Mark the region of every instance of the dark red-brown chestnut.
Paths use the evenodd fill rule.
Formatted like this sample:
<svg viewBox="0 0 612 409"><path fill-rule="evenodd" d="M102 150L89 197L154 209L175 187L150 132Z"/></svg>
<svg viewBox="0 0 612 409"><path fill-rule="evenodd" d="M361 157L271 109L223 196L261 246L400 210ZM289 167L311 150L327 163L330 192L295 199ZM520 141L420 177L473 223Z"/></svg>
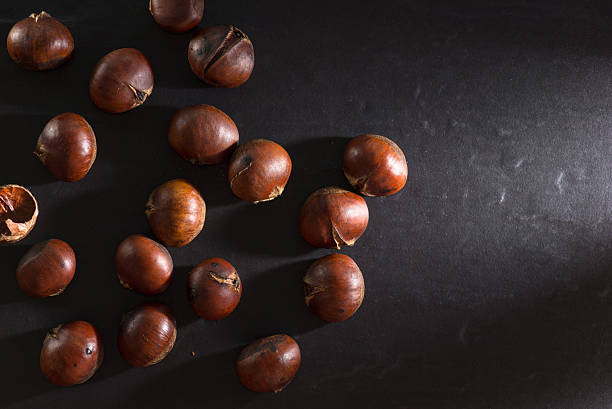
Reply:
<svg viewBox="0 0 612 409"><path fill-rule="evenodd" d="M38 206L36 200L29 190L21 186L12 184L10 185L0 186L0 243L12 243L20 241L28 235L34 227L38 216Z"/></svg>
<svg viewBox="0 0 612 409"><path fill-rule="evenodd" d="M176 323L173 315L167 306L157 303L148 303L125 314L121 320L118 337L118 347L121 355L128 364L135 367L144 367L156 364L165 358L172 349L177 335Z"/></svg>
<svg viewBox="0 0 612 409"><path fill-rule="evenodd" d="M236 307L240 300L242 291L241 281L235 268L226 260L219 258L209 258L204 260L193 269L189 274L187 281L187 294L190 305L199 317L203 318L210 321L214 321L222 319L229 315Z"/></svg>
<svg viewBox="0 0 612 409"><path fill-rule="evenodd" d="M279 334L256 340L242 350L236 362L236 369L239 380L245 387L255 392L280 392L292 381L298 370L301 362L301 353L298 345L290 336L283 334Z"/></svg>
<svg viewBox="0 0 612 409"><path fill-rule="evenodd" d="M44 376L49 382L61 386L69 386L84 383L92 377L102 364L104 355L102 341L99 333L93 325L84 321L76 321L61 325L48 331L43 343L40 356L40 367Z"/></svg>
<svg viewBox="0 0 612 409"><path fill-rule="evenodd" d="M190 243L201 231L204 225L206 212L206 203L196 188L184 179L175 179L164 183L153 190L146 205L145 213L154 235L165 245L171 247L181 247Z"/></svg>
<svg viewBox="0 0 612 409"><path fill-rule="evenodd" d="M352 246L364 232L368 224L369 216L367 204L361 196L337 187L324 187L311 194L303 205L299 219L299 230L304 239L313 246L323 248L339 249L344 245Z"/></svg>
<svg viewBox="0 0 612 409"><path fill-rule="evenodd" d="M197 32L189 43L188 58L191 69L201 80L212 86L231 88L238 87L248 80L251 75L254 65L254 51L252 43L245 33L235 27L226 25L218 25L205 28Z"/></svg>
<svg viewBox="0 0 612 409"><path fill-rule="evenodd" d="M19 287L27 294L33 297L45 297L54 296L62 293L74 277L76 266L76 258L73 249L64 241L57 239L51 239L39 243L30 248L21 259L16 270L16 276Z"/></svg>
<svg viewBox="0 0 612 409"><path fill-rule="evenodd" d="M283 147L273 141L262 139L256 139L239 146L230 159L228 174L231 190L235 195L243 200L255 203L270 201L281 195L289 179L292 168L292 163L289 155Z"/></svg>
<svg viewBox="0 0 612 409"><path fill-rule="evenodd" d="M28 17L16 23L9 32L7 39L7 49L12 60L25 70L40 71L53 69L58 67L71 58L74 48L74 39L69 30L66 26L43 10L40 14L33 13Z"/></svg>
<svg viewBox="0 0 612 409"><path fill-rule="evenodd" d="M88 173L96 158L97 152L96 138L93 130L87 121L80 115L73 113L63 113L53 118L47 123L39 137L34 153L53 176L60 180L71 182L80 180Z"/></svg>
<svg viewBox="0 0 612 409"><path fill-rule="evenodd" d="M347 145L344 152L343 161L344 172L351 185L361 193L367 196L381 196L392 195L402 189L406 182L408 173L407 164L403 151L392 140L380 135L365 134L353 138Z"/></svg>
<svg viewBox="0 0 612 409"><path fill-rule="evenodd" d="M149 10L157 24L167 31L174 33L183 33L192 29L198 25L202 19L204 10L204 0L149 0Z"/></svg>
<svg viewBox="0 0 612 409"><path fill-rule="evenodd" d="M170 254L166 248L153 240L141 235L134 234L129 236L120 243L115 254L115 265L120 283L125 287L145 295L153 295L161 293L167 289L171 282L173 270L173 262Z"/></svg>
<svg viewBox="0 0 612 409"><path fill-rule="evenodd" d="M92 101L102 110L109 113L120 113L128 111L143 104L153 90L154 84L154 76L152 68L148 60L139 50L132 48L121 48L113 51L104 56L95 67L89 83L89 90Z"/></svg>
<svg viewBox="0 0 612 409"><path fill-rule="evenodd" d="M171 120L168 131L168 140L173 149L184 159L198 165L211 164L216 164L224 161L230 156L237 146L239 137L238 129L232 119L222 111L212 106L203 104L183 108L176 113Z"/></svg>

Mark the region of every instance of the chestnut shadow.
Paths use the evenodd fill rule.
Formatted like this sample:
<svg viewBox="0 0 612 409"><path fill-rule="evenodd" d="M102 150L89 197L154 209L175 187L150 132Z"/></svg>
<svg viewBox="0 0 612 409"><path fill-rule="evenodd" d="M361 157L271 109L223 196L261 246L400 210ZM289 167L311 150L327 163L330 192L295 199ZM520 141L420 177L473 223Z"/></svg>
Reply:
<svg viewBox="0 0 612 409"><path fill-rule="evenodd" d="M191 308L188 302L186 291L187 279L188 275L192 268L191 266L174 267L172 283L168 289L163 293L155 297L146 297L145 300L156 301L166 304L171 310L175 317L177 327L180 334L180 328L188 325L198 320L198 317Z"/></svg>
<svg viewBox="0 0 612 409"><path fill-rule="evenodd" d="M10 304L16 301L28 299L29 297L21 291L17 283L15 274L18 263L23 256L28 250L30 246L24 245L14 244L12 245L0 246L0 260L2 260L2 274L0 274L0 304Z"/></svg>

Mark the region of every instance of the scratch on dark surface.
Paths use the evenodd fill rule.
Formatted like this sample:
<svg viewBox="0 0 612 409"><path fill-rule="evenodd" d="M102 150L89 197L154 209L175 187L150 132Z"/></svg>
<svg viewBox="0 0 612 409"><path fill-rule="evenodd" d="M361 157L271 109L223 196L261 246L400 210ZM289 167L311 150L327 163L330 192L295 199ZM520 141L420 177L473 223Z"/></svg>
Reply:
<svg viewBox="0 0 612 409"><path fill-rule="evenodd" d="M501 204L505 201L506 193L506 189L504 188L501 193L500 195L499 204Z"/></svg>
<svg viewBox="0 0 612 409"><path fill-rule="evenodd" d="M564 189L562 184L565 175L564 171L561 171L558 176L556 180L555 184L559 192L559 193L563 194L564 193Z"/></svg>
<svg viewBox="0 0 612 409"><path fill-rule="evenodd" d="M514 168L519 168L524 163L525 159L526 158L521 158L515 163Z"/></svg>

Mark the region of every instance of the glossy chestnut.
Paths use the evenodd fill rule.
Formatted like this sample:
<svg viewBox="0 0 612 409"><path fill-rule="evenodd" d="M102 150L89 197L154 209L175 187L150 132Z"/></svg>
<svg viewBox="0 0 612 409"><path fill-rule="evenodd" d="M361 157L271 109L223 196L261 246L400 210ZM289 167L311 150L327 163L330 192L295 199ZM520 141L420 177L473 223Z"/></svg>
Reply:
<svg viewBox="0 0 612 409"><path fill-rule="evenodd" d="M149 0L149 10L157 24L167 31L174 33L183 33L192 29L198 25L202 19L204 10L204 0Z"/></svg>
<svg viewBox="0 0 612 409"><path fill-rule="evenodd" d="M230 159L228 174L231 190L235 195L243 200L255 203L270 201L281 195L289 179L292 168L292 163L289 155L283 147L273 141L262 139L256 139L239 146Z"/></svg>
<svg viewBox="0 0 612 409"><path fill-rule="evenodd" d="M104 355L102 341L99 333L93 325L84 321L76 321L61 325L48 331L43 343L40 356L40 368L45 378L51 383L62 386L69 386L84 383L92 377L102 364Z"/></svg>
<svg viewBox="0 0 612 409"><path fill-rule="evenodd" d="M95 105L105 112L112 113L122 113L142 105L153 91L154 83L154 76L152 68L148 60L139 50L132 48L121 48L113 51L104 56L96 65L90 80L89 87L90 96Z"/></svg>
<svg viewBox="0 0 612 409"><path fill-rule="evenodd" d="M231 88L238 87L248 80L251 75L254 65L254 51L252 43L245 33L235 27L226 25L218 25L202 29L193 37L189 44L188 58L191 69L201 80L212 86Z"/></svg>
<svg viewBox="0 0 612 409"><path fill-rule="evenodd" d="M36 200L29 190L20 185L10 185L0 186L0 243L12 243L20 241L28 235L34 227L38 216L38 206Z"/></svg>
<svg viewBox="0 0 612 409"><path fill-rule="evenodd" d="M184 179L175 179L164 183L153 190L146 205L145 213L154 235L165 245L171 247L179 247L187 245L200 233L204 225L206 212L206 204L196 188Z"/></svg>
<svg viewBox="0 0 612 409"><path fill-rule="evenodd" d="M43 10L40 14L33 13L28 17L16 23L9 32L7 39L7 49L11 59L23 69L37 71L55 69L71 58L74 48L74 39L69 30L66 26Z"/></svg>
<svg viewBox="0 0 612 409"><path fill-rule="evenodd" d="M232 153L238 144L239 136L238 130L232 119L222 111L212 106L203 104L183 108L176 113L171 120L168 131L168 140L173 149L184 159L198 165L215 164L225 161Z"/></svg>
<svg viewBox="0 0 612 409"><path fill-rule="evenodd" d="M212 321L220 320L226 317L235 309L239 302L241 297L242 289L241 281L236 270L230 263L223 259L219 258L209 258L204 260L193 269L189 274L187 281L187 294L190 305L199 317Z"/></svg>
<svg viewBox="0 0 612 409"><path fill-rule="evenodd" d="M301 362L301 353L298 345L290 336L283 334L279 334L260 339L250 344L241 351L236 363L236 369L239 380L245 387L255 392L280 392L292 381L298 370Z"/></svg>

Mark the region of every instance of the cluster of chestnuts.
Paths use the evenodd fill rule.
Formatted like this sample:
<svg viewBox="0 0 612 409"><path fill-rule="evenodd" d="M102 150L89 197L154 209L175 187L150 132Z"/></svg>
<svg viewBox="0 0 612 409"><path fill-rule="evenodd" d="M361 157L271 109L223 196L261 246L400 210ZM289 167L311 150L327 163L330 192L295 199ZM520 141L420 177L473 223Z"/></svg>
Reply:
<svg viewBox="0 0 612 409"><path fill-rule="evenodd" d="M228 160L228 185L236 197L252 203L272 201L283 193L292 172L292 159L283 147L271 140L255 139L239 145L239 129L227 114L209 104L181 108L172 118L168 128L168 144L184 159L196 165L218 164ZM153 190L145 206L145 214L156 241L139 234L130 235L118 245L114 260L118 281L122 286L144 295L159 295L172 284L173 260L167 247L187 246L203 230L207 205L195 186L180 178L163 183ZM334 249L353 245L365 231L369 220L368 206L361 195L336 187L324 187L311 194L306 200L299 216L299 230L305 241L316 247ZM249 79L254 65L254 47L244 32L233 26L213 26L198 31L188 45L188 62L194 74L209 85L231 88L239 86ZM359 309L364 296L364 278L357 264L348 256L334 252L310 265L303 279L305 303L311 311L326 322L345 321ZM96 106L108 113L122 113L142 105L154 89L153 68L146 57L137 49L123 48L108 53L95 66L89 84L90 97ZM51 382L58 385L72 385L85 382L93 376L103 361L103 344L99 333L89 322L77 321L61 325L49 331L43 343L40 358L41 373ZM76 113L63 113L51 119L44 127L36 144L34 153L53 176L62 181L75 182L84 178L94 164L97 154L96 135L87 120ZM361 135L351 140L345 150L343 160L344 174L354 189L365 196L386 196L400 191L407 180L407 166L403 152L394 142L380 135ZM177 336L176 322L171 309L160 303L147 303L123 315L120 323L117 345L122 357L130 366L145 367L158 363L171 352ZM44 11L16 23L8 35L7 46L10 57L26 70L46 70L58 67L72 56L74 40L68 28ZM278 392L291 382L300 367L301 355L299 345L289 335L279 334L257 340L243 349L236 361L236 372L244 387L257 392ZM243 289L238 270L226 260L215 257L203 260L188 274L186 296L194 312L203 319L213 321L225 318L238 306ZM17 285L31 297L47 297L59 295L70 283L76 273L76 256L69 244L59 239L52 239L33 245L22 258L16 269ZM34 227L38 214L38 203L26 188L16 185L0 186L0 244L22 240ZM150 0L149 9L156 23L168 32L181 33L194 29L202 19L205 0Z"/></svg>

